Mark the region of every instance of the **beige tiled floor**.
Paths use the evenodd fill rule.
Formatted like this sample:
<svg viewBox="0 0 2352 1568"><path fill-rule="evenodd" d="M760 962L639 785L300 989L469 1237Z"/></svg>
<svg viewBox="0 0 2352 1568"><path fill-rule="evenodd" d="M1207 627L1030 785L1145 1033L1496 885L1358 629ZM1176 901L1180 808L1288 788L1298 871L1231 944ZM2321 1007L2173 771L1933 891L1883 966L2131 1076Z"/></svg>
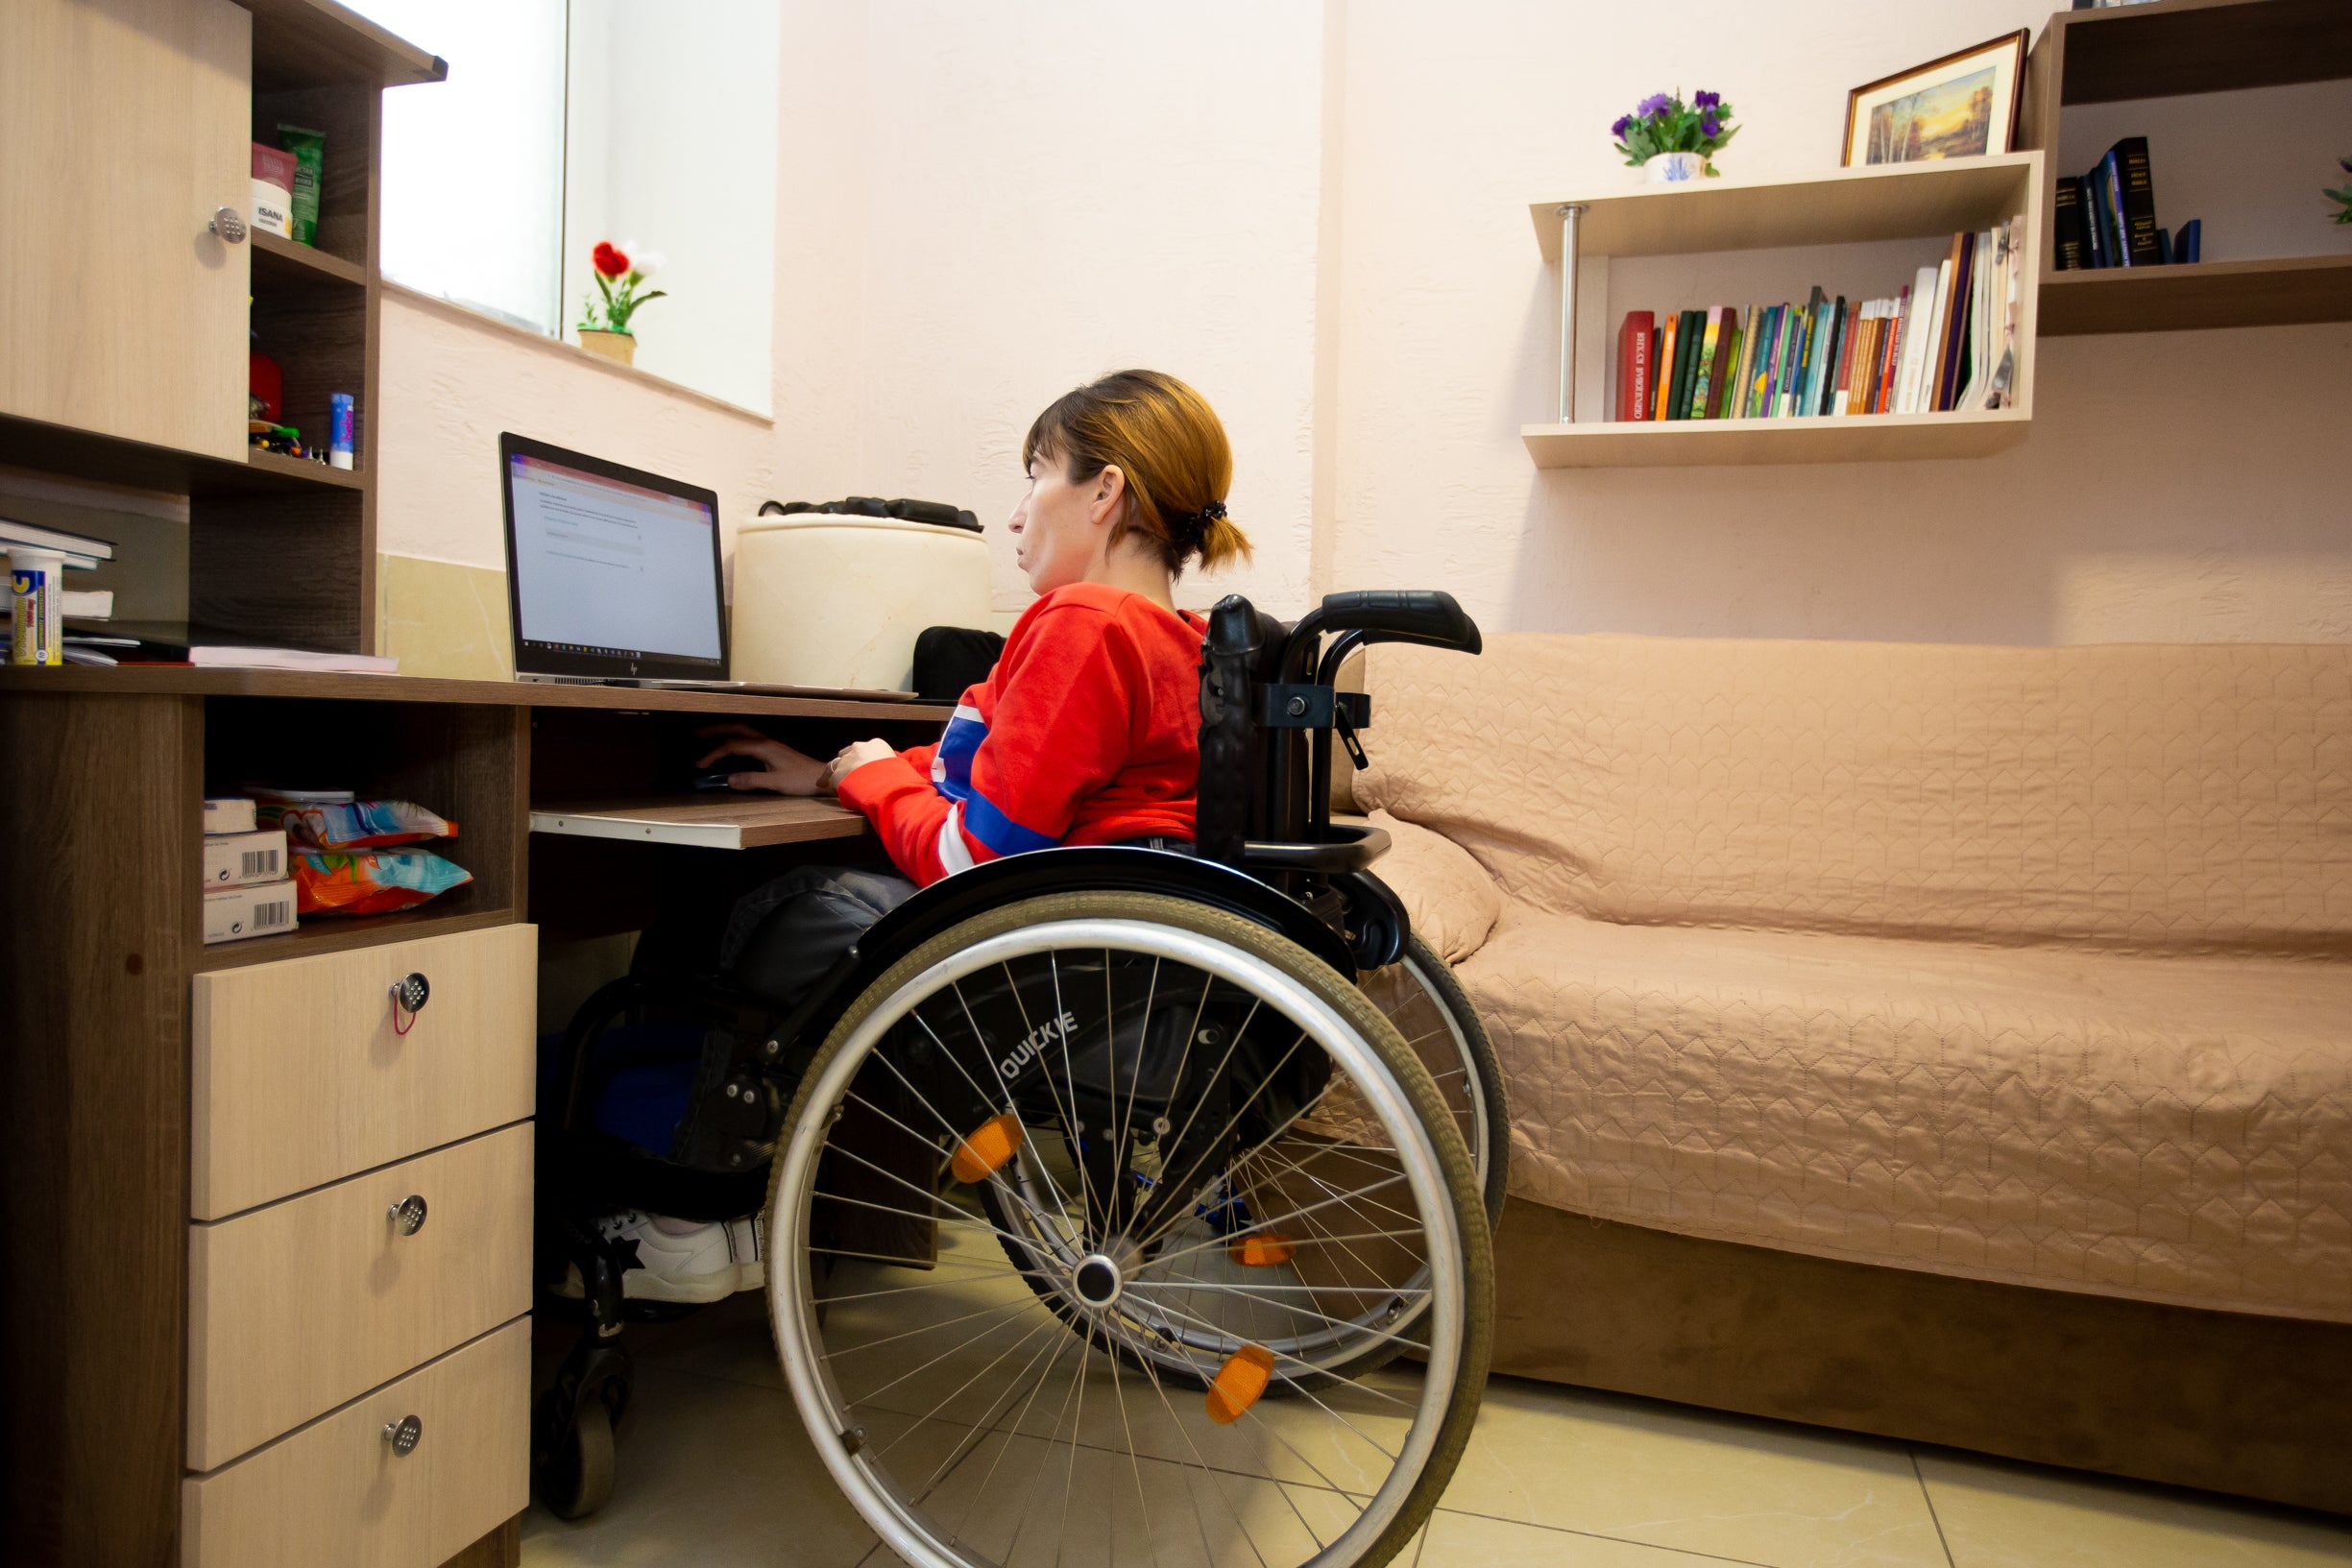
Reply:
<svg viewBox="0 0 2352 1568"><path fill-rule="evenodd" d="M1700 1568L1700 1564L1887 1565L1891 1568L2302 1568L2352 1563L2352 1522L2230 1504L2212 1498L1892 1443L1501 1378L1490 1386L1477 1433L1438 1514L1406 1562L1428 1568ZM827 1568L864 1560L874 1539L828 1483L785 1396L756 1298L741 1298L649 1337L641 1349L636 1405L622 1441L617 1495L595 1517L569 1526L535 1508L525 1519L524 1568L691 1564L698 1568ZM559 1354L570 1331L550 1329L546 1340Z"/></svg>

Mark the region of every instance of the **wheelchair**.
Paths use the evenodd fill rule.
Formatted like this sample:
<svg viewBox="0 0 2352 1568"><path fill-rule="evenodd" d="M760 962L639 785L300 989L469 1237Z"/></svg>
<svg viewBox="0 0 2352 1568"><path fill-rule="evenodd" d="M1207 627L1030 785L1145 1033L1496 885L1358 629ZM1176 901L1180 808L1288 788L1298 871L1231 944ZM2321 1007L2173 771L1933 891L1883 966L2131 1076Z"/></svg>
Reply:
<svg viewBox="0 0 2352 1568"><path fill-rule="evenodd" d="M1055 848L992 861L934 883L885 917L788 1012L721 977L618 980L583 1005L562 1046L558 1126L543 1130L543 1194L557 1194L550 1246L581 1278L591 1327L536 1414L534 1477L552 1510L575 1518L610 1492L614 1430L629 1397L620 1256L589 1218L617 1205L718 1219L760 1206L770 1321L789 1395L829 1474L885 1545L923 1568L1058 1561L1367 1565L1389 1561L1425 1523L1467 1444L1486 1379L1492 1325L1491 1225L1507 1180L1507 1113L1490 1045L1450 975L1370 868L1389 845L1381 830L1330 820L1331 741L1361 760L1369 700L1335 688L1348 654L1384 639L1479 652L1478 628L1443 592L1337 593L1289 627L1231 595L1212 612L1201 662L1200 779L1195 854L1141 847ZM694 1082L667 1150L627 1145L594 1121L596 1093L663 1046L692 1045Z"/></svg>

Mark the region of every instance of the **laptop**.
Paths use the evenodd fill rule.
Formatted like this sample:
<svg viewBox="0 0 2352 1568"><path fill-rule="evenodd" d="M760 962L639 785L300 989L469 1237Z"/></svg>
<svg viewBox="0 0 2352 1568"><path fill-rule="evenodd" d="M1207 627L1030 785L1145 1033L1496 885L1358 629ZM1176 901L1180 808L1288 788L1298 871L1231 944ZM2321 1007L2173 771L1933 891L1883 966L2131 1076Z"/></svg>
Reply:
<svg viewBox="0 0 2352 1568"><path fill-rule="evenodd" d="M912 701L910 691L765 685L730 679L716 495L711 491L507 432L500 437L510 614L517 679L523 681L837 696Z"/></svg>

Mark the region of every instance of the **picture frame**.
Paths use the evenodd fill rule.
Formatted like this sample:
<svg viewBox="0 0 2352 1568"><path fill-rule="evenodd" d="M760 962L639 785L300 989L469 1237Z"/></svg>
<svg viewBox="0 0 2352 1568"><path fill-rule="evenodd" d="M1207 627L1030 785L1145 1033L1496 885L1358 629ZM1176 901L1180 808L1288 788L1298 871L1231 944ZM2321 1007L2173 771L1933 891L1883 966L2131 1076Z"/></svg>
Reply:
<svg viewBox="0 0 2352 1568"><path fill-rule="evenodd" d="M1850 90L1840 165L1846 167L2004 153L2013 150L2028 34L2021 29Z"/></svg>

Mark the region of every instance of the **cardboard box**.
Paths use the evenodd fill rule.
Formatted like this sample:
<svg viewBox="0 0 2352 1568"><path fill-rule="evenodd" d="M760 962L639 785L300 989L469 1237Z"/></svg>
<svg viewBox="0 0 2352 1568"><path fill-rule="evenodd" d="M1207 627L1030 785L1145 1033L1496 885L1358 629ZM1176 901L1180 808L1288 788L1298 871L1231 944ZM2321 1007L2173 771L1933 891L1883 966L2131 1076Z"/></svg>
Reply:
<svg viewBox="0 0 2352 1568"><path fill-rule="evenodd" d="M209 944L290 931L296 929L296 888L290 879L265 884L238 886L205 893L204 942Z"/></svg>
<svg viewBox="0 0 2352 1568"><path fill-rule="evenodd" d="M212 797L205 800L204 831L208 835L251 832L256 829L255 802L244 797Z"/></svg>
<svg viewBox="0 0 2352 1568"><path fill-rule="evenodd" d="M282 830L274 829L241 833L208 834L204 841L203 883L208 890L230 886L275 881L288 878L287 842Z"/></svg>

